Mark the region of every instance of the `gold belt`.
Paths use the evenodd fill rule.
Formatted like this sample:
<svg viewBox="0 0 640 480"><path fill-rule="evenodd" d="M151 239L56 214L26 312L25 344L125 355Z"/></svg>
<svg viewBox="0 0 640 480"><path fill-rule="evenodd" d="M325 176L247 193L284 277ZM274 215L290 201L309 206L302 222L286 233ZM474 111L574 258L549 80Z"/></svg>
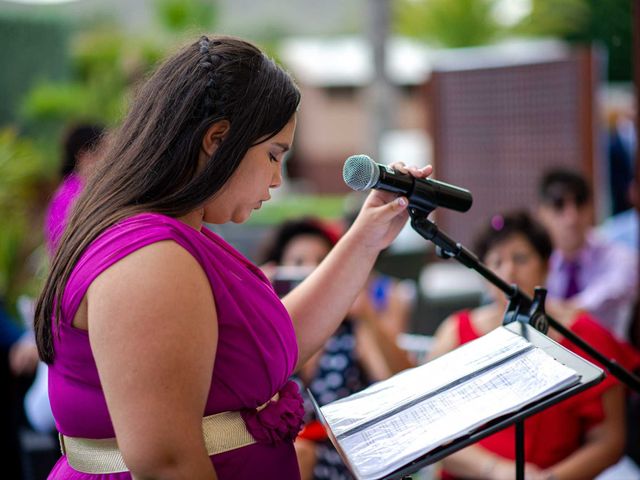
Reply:
<svg viewBox="0 0 640 480"><path fill-rule="evenodd" d="M59 433L59 441L62 454L66 456L68 464L74 469L82 473L101 474L124 472L129 471L117 446L116 438L98 439L91 439L67 436ZM240 412L234 411L228 411L204 417L202 421L202 428L205 445L208 455L214 455L256 443L256 441L248 430ZM277 393L272 399L257 408L258 412L264 408L271 402L280 399Z"/></svg>

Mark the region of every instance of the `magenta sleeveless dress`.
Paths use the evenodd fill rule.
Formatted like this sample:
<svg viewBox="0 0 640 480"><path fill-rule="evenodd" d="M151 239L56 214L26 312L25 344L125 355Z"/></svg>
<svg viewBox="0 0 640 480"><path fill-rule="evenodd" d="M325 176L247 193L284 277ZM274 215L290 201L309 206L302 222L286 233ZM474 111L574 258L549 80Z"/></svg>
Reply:
<svg viewBox="0 0 640 480"><path fill-rule="evenodd" d="M78 262L66 286L62 301L62 315L58 336L54 331L56 359L49 369L49 390L51 405L58 430L68 436L99 439L115 436L86 331L73 327L71 322L91 282L104 270L136 250L155 242L172 240L190 252L203 268L214 292L219 326L219 338L211 385L204 415L228 411L240 411L257 443L250 446L211 456L219 479L299 479L299 471L293 445L302 420L302 402L297 388L288 380L297 361L297 342L290 317L262 272L217 235L204 228L199 232L175 219L157 214L146 213L129 218L108 229L91 244ZM119 480L132 478L128 472L103 475L80 473L71 468L63 455L51 472L49 479L100 479ZM280 399L257 413L255 408L265 403L279 391Z"/></svg>

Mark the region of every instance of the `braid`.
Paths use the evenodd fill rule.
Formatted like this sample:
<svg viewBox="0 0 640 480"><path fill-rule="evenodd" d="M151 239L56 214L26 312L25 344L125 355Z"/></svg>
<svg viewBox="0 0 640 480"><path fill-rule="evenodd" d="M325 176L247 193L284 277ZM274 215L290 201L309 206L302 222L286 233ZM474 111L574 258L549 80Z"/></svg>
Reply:
<svg viewBox="0 0 640 480"><path fill-rule="evenodd" d="M213 96L215 82L214 75L214 65L213 60L210 55L210 40L205 36L201 36L199 43L200 48L199 51L202 57L199 63L199 67L205 70L207 77L207 82L205 86L205 92L203 105L205 117L211 115L215 110L215 104Z"/></svg>
<svg viewBox="0 0 640 480"><path fill-rule="evenodd" d="M199 51L201 55L201 59L198 66L206 72L206 77L205 92L203 100L204 117L219 116L225 116L229 114L228 110L229 106L228 104L229 98L228 89L229 83L233 83L233 79L225 78L229 76L219 71L220 66L224 63L224 56L218 53L212 52L218 46L223 44L218 40L210 41L208 37L202 36L199 42Z"/></svg>

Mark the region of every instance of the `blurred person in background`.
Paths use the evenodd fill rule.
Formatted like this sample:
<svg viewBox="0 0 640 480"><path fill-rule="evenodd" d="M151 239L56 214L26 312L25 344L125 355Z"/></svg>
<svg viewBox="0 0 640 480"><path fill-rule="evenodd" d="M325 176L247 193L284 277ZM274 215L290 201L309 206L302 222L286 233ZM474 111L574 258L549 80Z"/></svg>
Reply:
<svg viewBox="0 0 640 480"><path fill-rule="evenodd" d="M29 475L34 476L38 472L48 472L58 459L57 434L49 400L47 379L48 369L46 363L38 361L37 348L32 329L34 306L34 299L23 295L18 301L18 307L27 326L26 331L10 350L10 363L15 374L36 375L24 393L18 400L29 427L37 432L51 437L49 441L41 437L34 443L23 438L23 458L28 468ZM66 129L61 139L62 155L60 170L61 182L52 197L45 214L44 237L47 254L52 257L65 227L73 204L80 193L86 178L92 169L99 153L99 144L105 131L101 126L92 124L77 124ZM51 448L45 447L52 444Z"/></svg>
<svg viewBox="0 0 640 480"><path fill-rule="evenodd" d="M60 169L61 182L52 197L45 214L44 237L48 256L53 257L61 236L66 227L71 210L75 201L80 194L88 176L95 166L100 154L100 146L105 134L105 129L101 125L89 123L80 123L68 127L62 137L62 150L63 154ZM30 424L36 431L46 433L55 431L55 423L49 402L47 377L49 372L46 363L42 362L38 365L35 379L25 396L24 405L25 413Z"/></svg>
<svg viewBox="0 0 640 480"><path fill-rule="evenodd" d="M613 105L607 110L609 175L611 198L611 215L598 227L598 231L608 240L620 243L636 251L640 248L640 238L638 233L640 224L638 209L640 205L640 194L638 182L635 176L635 168L637 152L637 134L635 124L635 109L632 105L634 99L630 98L621 105Z"/></svg>
<svg viewBox="0 0 640 480"><path fill-rule="evenodd" d="M93 124L79 124L68 128L62 141L63 155L60 171L61 181L48 206L45 218L45 240L48 253L52 256L57 246L66 225L70 211L76 199L81 192L87 177L93 168L96 160L100 154L99 145L105 133L104 129L101 125Z"/></svg>
<svg viewBox="0 0 640 480"><path fill-rule="evenodd" d="M637 251L640 249L640 237L639 233L640 227L640 217L638 211L640 204L640 193L637 179L633 178L627 189L627 197L631 207L606 219L598 228L598 234L602 235L607 241L620 244L629 249Z"/></svg>
<svg viewBox="0 0 640 480"><path fill-rule="evenodd" d="M619 244L636 252L640 251L640 217L638 211L640 196L637 179L632 178L628 190L628 199L632 207L608 218L598 228L598 233L610 242ZM627 455L640 465L640 392L631 392L628 397L627 420ZM640 299L637 297L631 313L631 323L629 331L629 341L635 348L640 349Z"/></svg>
<svg viewBox="0 0 640 480"><path fill-rule="evenodd" d="M33 337L33 332L23 326L11 316L2 298L0 298L0 350L2 357L0 361L0 383L2 387L2 393L0 403L0 445L5 459L3 473L12 478L19 478L22 474L22 467L21 462L23 458L19 433L23 417L21 405L23 392L31 381L38 363L37 349Z"/></svg>
<svg viewBox="0 0 640 480"><path fill-rule="evenodd" d="M633 304L637 295L638 275L637 252L606 240L592 228L592 194L585 178L578 172L558 167L545 173L539 182L539 205L537 211L538 217L550 234L554 248L550 261L547 282L549 298L566 300L574 307L589 311L597 321L621 340L628 340Z"/></svg>
<svg viewBox="0 0 640 480"><path fill-rule="evenodd" d="M380 251L391 243L408 219L406 198L375 190L370 194L353 225L322 262L301 284L280 300L262 271L203 224L245 223L282 182L282 164L293 143L301 94L290 76L252 43L231 36L203 36L167 58L142 86L119 130L113 134L101 161L77 201L54 256L50 272L36 307L35 330L40 355L49 365L49 393L64 453L50 475L50 479L145 478L184 479L298 479L300 474L293 442L303 420L303 405L297 386L287 379L330 338L363 287ZM428 177L432 168L419 169L398 163L392 166L418 178Z"/></svg>
<svg viewBox="0 0 640 480"><path fill-rule="evenodd" d="M611 196L611 215L615 216L629 209L633 204L628 194L630 185L634 177L634 168L637 145L637 137L634 122L635 115L634 108L629 105L610 109L607 120L608 126L608 140L609 180Z"/></svg>
<svg viewBox="0 0 640 480"><path fill-rule="evenodd" d="M12 318L5 307L4 303L0 298L0 346L4 352L8 355L9 365L11 372L14 376L31 375L35 372L38 362L38 357L37 350L32 331L21 326L21 324Z"/></svg>
<svg viewBox="0 0 640 480"><path fill-rule="evenodd" d="M625 438L624 405L624 387L613 377L609 375L600 384L561 402L525 420L525 440L526 478L536 480L590 479L618 461L623 451ZM544 285L552 252L551 240L545 229L523 210L494 216L475 236L474 251L485 265L508 283L518 285L525 294L533 296L535 286ZM510 426L444 459L442 478L515 479L515 426ZM506 295L492 284L488 284L491 303L474 309L455 313L446 319L436 332L434 345L429 357L434 358L488 333L501 325L508 302ZM609 358L616 358L622 365L629 366L636 360L629 348L620 344L613 335L596 322L588 313L565 303L548 300L546 309L551 316ZM568 349L592 362L596 362L551 328L547 335Z"/></svg>
<svg viewBox="0 0 640 480"><path fill-rule="evenodd" d="M412 366L407 353L398 347L396 341L398 334L405 332L412 305L398 282L384 275L372 273L344 320L326 344L323 349L305 363L294 378L304 393L308 387L321 406L359 391L374 383ZM266 271L277 291L285 294L287 290L278 288L282 282L295 282L296 270L299 281L317 267L335 245L340 235L335 230L315 218L303 218L286 222L277 228L270 243L266 246L263 254ZM335 480L352 478L339 456L328 439L323 427L316 419L309 398L303 394L305 401L305 426L295 443L302 479Z"/></svg>

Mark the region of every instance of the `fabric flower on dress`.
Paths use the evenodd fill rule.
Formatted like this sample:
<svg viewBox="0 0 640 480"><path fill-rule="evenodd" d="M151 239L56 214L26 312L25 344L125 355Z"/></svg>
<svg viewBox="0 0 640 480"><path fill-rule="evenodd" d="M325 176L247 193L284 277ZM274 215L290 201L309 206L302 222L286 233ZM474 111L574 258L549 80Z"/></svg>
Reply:
<svg viewBox="0 0 640 480"><path fill-rule="evenodd" d="M286 442L293 442L302 427L304 413L303 402L297 385L292 381L288 381L279 392L279 398L268 403L266 407L260 410L254 409L245 410L241 413L249 431L258 443L275 445Z"/></svg>

